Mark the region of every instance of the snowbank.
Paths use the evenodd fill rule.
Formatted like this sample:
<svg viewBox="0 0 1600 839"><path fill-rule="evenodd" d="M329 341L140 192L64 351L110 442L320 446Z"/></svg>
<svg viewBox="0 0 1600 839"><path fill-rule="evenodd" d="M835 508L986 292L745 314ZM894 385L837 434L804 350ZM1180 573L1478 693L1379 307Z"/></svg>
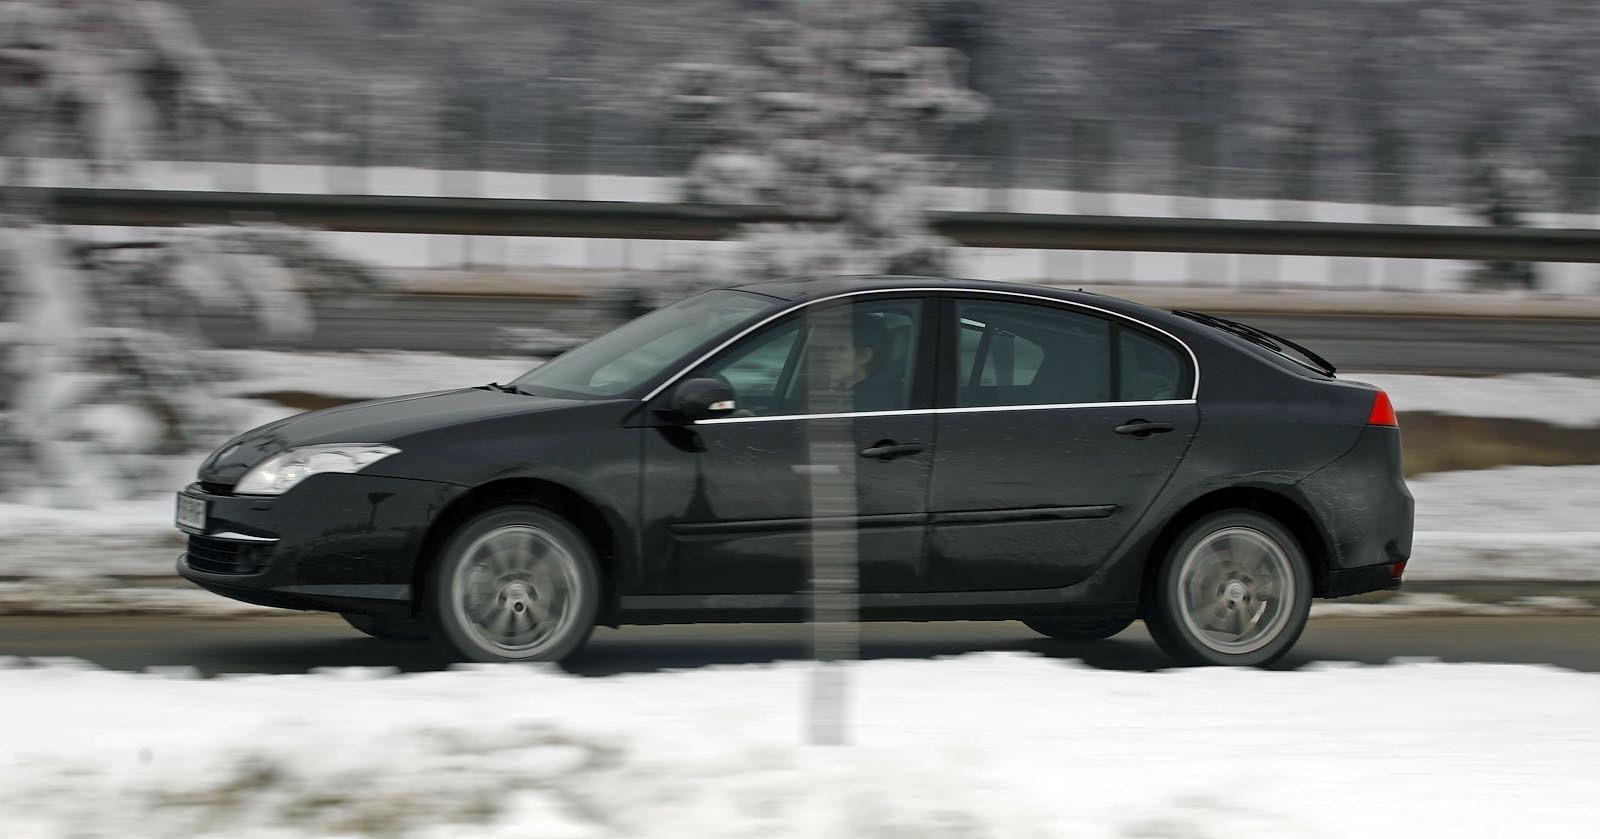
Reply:
<svg viewBox="0 0 1600 839"><path fill-rule="evenodd" d="M1404 426L1404 414L1408 412L1429 412L1463 416L1529 420L1577 428L1600 428L1600 378L1541 374L1522 374L1487 377L1467 377L1353 373L1340 373L1341 378L1367 382L1383 388L1390 396Z"/></svg>
<svg viewBox="0 0 1600 839"><path fill-rule="evenodd" d="M1518 467L1435 473L1411 479L1408 484L1416 500L1416 539L1407 577L1414 580L1535 580L1600 581L1600 524L1594 513L1600 509L1600 466Z"/></svg>
<svg viewBox="0 0 1600 839"><path fill-rule="evenodd" d="M183 539L170 523L175 509L172 495L119 502L97 509L65 509L19 504L0 504L0 578L37 577L75 577L87 575L155 575L171 573L175 557L182 551Z"/></svg>
<svg viewBox="0 0 1600 839"><path fill-rule="evenodd" d="M477 386L492 381L506 382L521 375L539 363L539 359L511 357L483 358L431 352L387 351L305 353L263 350L214 350L209 353L238 372L238 378L223 385L226 392L240 396L265 393L302 392L354 400L377 398L452 388Z"/></svg>
<svg viewBox="0 0 1600 839"><path fill-rule="evenodd" d="M850 668L850 748L803 746L808 665L753 666L587 680L536 668L486 668L401 677L366 670L198 681L167 674L129 675L60 667L0 670L0 820L9 839L185 837L719 837L937 837L1290 836L1321 837L1594 836L1600 829L1592 798L1600 756L1600 676L1521 666L1407 663L1376 667L1326 666L1293 673L1213 669L1123 674L1013 653L946 660L872 662Z"/></svg>

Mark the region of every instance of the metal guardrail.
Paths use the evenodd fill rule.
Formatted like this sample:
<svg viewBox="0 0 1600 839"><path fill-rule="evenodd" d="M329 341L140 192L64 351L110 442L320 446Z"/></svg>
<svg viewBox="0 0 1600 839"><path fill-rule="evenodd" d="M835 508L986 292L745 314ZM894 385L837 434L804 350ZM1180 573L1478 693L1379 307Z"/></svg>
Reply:
<svg viewBox="0 0 1600 839"><path fill-rule="evenodd" d="M6 194L45 209L45 216L56 223L83 225L152 226L263 222L341 231L502 236L583 237L626 239L713 240L724 238L744 223L827 220L795 216L775 207L552 200L181 191L77 188L13 188ZM933 212L934 228L961 244L975 247L1573 262L1600 262L1600 230L1002 213Z"/></svg>

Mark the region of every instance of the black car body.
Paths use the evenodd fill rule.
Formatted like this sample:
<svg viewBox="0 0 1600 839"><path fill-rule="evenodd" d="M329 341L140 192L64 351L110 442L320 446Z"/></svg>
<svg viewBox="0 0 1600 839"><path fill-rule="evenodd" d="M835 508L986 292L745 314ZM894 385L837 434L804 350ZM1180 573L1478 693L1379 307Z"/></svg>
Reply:
<svg viewBox="0 0 1600 839"><path fill-rule="evenodd" d="M580 534L598 580L593 619L604 624L800 620L808 615L812 526L807 428L819 420L845 427L861 450L898 446L888 457L861 457L856 466L860 606L863 619L1027 619L1064 637L1105 633L1158 610L1163 561L1198 521L1233 510L1271 521L1307 572L1299 596L1335 597L1396 587L1411 548L1413 505L1401 474L1399 433L1382 392L1303 362L1250 331L1094 294L998 283L910 278L778 281L712 291L679 305L700 331L670 341L649 330L671 306L573 351L511 385L409 395L303 414L248 431L208 458L186 490L189 544L177 570L203 588L246 602L403 622L427 611L431 566L465 522L497 505L529 504L558 516ZM877 324L877 361L903 371L873 410L815 411L786 400L800 357L811 358L805 319L844 306ZM241 493L240 480L269 457L316 446L370 446L351 456L377 458L363 467L313 474L277 495ZM684 415L682 389L709 380L731 387L740 415L699 407L697 419ZM1219 577L1219 597L1247 597L1248 574L1232 589ZM597 371L583 367L594 356L616 357Z"/></svg>

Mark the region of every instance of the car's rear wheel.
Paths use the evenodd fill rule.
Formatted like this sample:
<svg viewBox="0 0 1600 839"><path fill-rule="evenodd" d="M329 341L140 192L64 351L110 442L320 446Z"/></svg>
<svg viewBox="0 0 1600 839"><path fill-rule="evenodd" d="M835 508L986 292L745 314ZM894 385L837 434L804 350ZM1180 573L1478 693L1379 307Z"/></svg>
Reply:
<svg viewBox="0 0 1600 839"><path fill-rule="evenodd" d="M408 641L423 641L429 638L427 627L421 620L413 619L370 615L355 613L343 613L341 616L350 626L371 637L385 640Z"/></svg>
<svg viewBox="0 0 1600 839"><path fill-rule="evenodd" d="M594 552L582 534L566 520L545 509L520 505L495 508L468 520L449 538L430 575L427 610L435 639L453 656L467 661L560 661L577 651L592 633L600 599L600 584Z"/></svg>
<svg viewBox="0 0 1600 839"><path fill-rule="evenodd" d="M1166 653L1186 664L1225 665L1260 665L1272 662L1288 651L1300 636L1308 618L1312 592L1312 575L1307 557L1292 533L1273 519L1253 511L1235 510L1208 515L1187 528L1172 546L1157 574L1153 608L1146 621L1153 637Z"/></svg>
<svg viewBox="0 0 1600 839"><path fill-rule="evenodd" d="M1053 639L1075 641L1090 641L1107 639L1118 634L1129 627L1135 619L1131 617L1066 617L1064 618L1043 618L1024 621L1025 625L1037 632Z"/></svg>

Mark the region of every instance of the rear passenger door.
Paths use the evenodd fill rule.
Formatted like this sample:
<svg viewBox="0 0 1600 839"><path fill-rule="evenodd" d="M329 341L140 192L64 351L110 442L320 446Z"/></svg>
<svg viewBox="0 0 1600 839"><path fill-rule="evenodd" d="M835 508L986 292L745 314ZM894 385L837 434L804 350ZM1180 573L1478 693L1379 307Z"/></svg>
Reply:
<svg viewBox="0 0 1600 839"><path fill-rule="evenodd" d="M1084 579L1109 556L1170 478L1197 428L1197 411L1192 395L1195 372L1186 350L1158 330L1100 311L1040 299L985 295L945 297L941 302L942 350L935 457L930 490L930 537L924 591L1017 590L1067 587Z"/></svg>

